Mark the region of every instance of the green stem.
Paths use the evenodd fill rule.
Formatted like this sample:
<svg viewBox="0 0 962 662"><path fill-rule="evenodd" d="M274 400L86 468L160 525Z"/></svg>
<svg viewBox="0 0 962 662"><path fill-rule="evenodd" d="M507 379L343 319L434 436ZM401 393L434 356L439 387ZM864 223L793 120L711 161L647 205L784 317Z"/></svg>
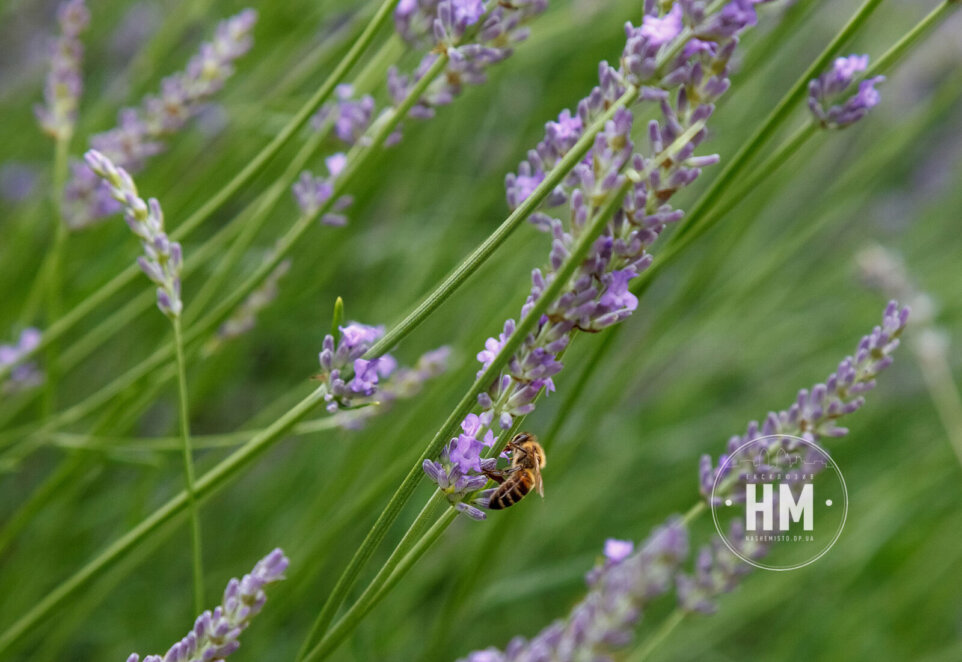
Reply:
<svg viewBox="0 0 962 662"><path fill-rule="evenodd" d="M64 248L68 232L62 216L61 203L67 172L69 149L72 133L56 137L51 196L52 217L55 225L48 272L41 269L41 278L46 272L45 287L47 298L47 312L46 319L48 324L59 317L62 306L62 265ZM55 370L58 348L56 343L52 343L47 347L46 356L47 373L44 386L44 414L49 415L56 410L56 388L58 381L58 376Z"/></svg>
<svg viewBox="0 0 962 662"><path fill-rule="evenodd" d="M617 325L604 331L601 339L597 344L577 379L571 386L558 410L558 414L554 419L547 433L543 436L542 443L546 451L554 444L567 422L568 415L577 409L576 405L580 400L593 372L618 335L622 325Z"/></svg>
<svg viewBox="0 0 962 662"><path fill-rule="evenodd" d="M10 648L42 621L53 613L67 600L116 563L166 523L189 509L189 500L186 492L180 492L123 536L109 545L91 561L57 586L0 635L0 654L7 652ZM327 387L322 385L301 401L262 432L202 476L195 484L195 496L199 502L217 492L239 476L240 472L279 440L322 401Z"/></svg>
<svg viewBox="0 0 962 662"><path fill-rule="evenodd" d="M677 607L661 624L657 630L644 644L640 646L627 658L627 662L644 662L671 634L681 623L686 615L685 611ZM705 500L699 500L683 516L684 526L690 526L691 522L707 510Z"/></svg>
<svg viewBox="0 0 962 662"><path fill-rule="evenodd" d="M705 500L700 500L687 510L683 517L683 521L686 526L690 525L691 522L698 517L705 511L706 505Z"/></svg>
<svg viewBox="0 0 962 662"><path fill-rule="evenodd" d="M46 477L38 488L33 491L25 503L19 507L7 520L0 529L0 554L2 554L28 523L32 520L33 516L47 504L52 496L56 495L61 496L65 492L64 487L73 476L75 471L82 463L80 454L73 454L61 460L57 468Z"/></svg>
<svg viewBox="0 0 962 662"><path fill-rule="evenodd" d="M926 36L943 20L952 12L962 7L962 3L957 0L944 0L918 23L886 52L876 60L865 73L865 78L885 73L891 70L897 63L903 59L910 49Z"/></svg>
<svg viewBox="0 0 962 662"><path fill-rule="evenodd" d="M708 211L704 210L703 199L693 208L687 222L671 240L653 269L657 269L711 228L790 159L810 138L820 131L816 123L810 119L797 129L778 149L755 168L743 184L724 197L720 205L713 207L708 204ZM904 57L912 46L916 44L954 9L958 8L959 3L947 0L933 10L874 62L864 74L863 79L887 72ZM783 98L780 107L796 91L803 79L799 79L787 97ZM728 254L724 251L715 252L714 264ZM756 217L747 217L743 223L743 229L748 227ZM701 272L712 271L709 267L703 266ZM768 121L776 119L774 110ZM772 133L781 122L777 120ZM689 233L685 235L684 228L689 228ZM740 151L734 158L739 159ZM833 43L839 41L837 36Z"/></svg>
<svg viewBox="0 0 962 662"><path fill-rule="evenodd" d="M297 132L329 97L360 58L379 30L389 18L398 0L385 0L348 52L320 87L271 141L234 177L170 234L172 240L181 241L198 227L230 198L249 183L286 144L295 136ZM131 265L98 289L62 317L48 327L37 348L20 358L21 362L32 356L68 331L78 322L136 278L139 270L135 265ZM0 366L0 379L6 377L15 365Z"/></svg>
<svg viewBox="0 0 962 662"><path fill-rule="evenodd" d="M204 309L251 242L283 195L327 134L331 125L330 122L318 131L312 132L278 180L246 207L212 237L187 255L183 274L188 275L199 266L206 265L222 252L222 246L238 235L226 257L218 262L214 273L206 280L202 289L192 300L191 311ZM116 311L79 339L72 341L57 367L58 371L67 371L88 356L109 338L128 325L131 319L153 307L154 303L153 293L145 291ZM378 52L359 74L353 86L360 91L373 89L376 77L386 69L387 63L403 53L403 44L396 38L392 38L381 47ZM18 402L16 406L4 412L0 419L0 425L6 423L31 403L32 399L27 397ZM252 216L246 221L249 212Z"/></svg>
<svg viewBox="0 0 962 662"><path fill-rule="evenodd" d="M615 192L608 201L603 212L598 213L579 239L573 250L549 286L542 294L529 312L519 323L496 356L468 390L426 447L403 480L340 576L317 618L312 634L324 633L347 594L355 582L359 573L380 543L423 477L422 462L438 455L451 433L475 404L477 395L493 381L548 307L568 284L568 280L583 260L595 238L601 233L607 220L606 213L613 213L615 205L621 202L621 197ZM377 356L379 342L368 354Z"/></svg>
<svg viewBox="0 0 962 662"><path fill-rule="evenodd" d="M359 604L368 600L373 592L372 588L384 582L401 560L403 554L412 548L416 541L422 539L429 527L433 518L434 511L446 501L440 491L435 491L428 500L395 549L367 588L358 600L338 623L343 622ZM317 648L316 644L327 624L326 613L322 610L318 615L308 635L302 644L295 659L301 661L315 654ZM327 641L331 633L323 639Z"/></svg>
<svg viewBox="0 0 962 662"><path fill-rule="evenodd" d="M665 620L654 634L630 656L629 662L643 662L651 655L653 651L663 643L682 622L686 614L682 609L676 608Z"/></svg>
<svg viewBox="0 0 962 662"><path fill-rule="evenodd" d="M188 393L186 375L186 365L184 355L180 318L176 317L172 321L174 332L174 340L178 376L179 412L186 492L191 523L194 590L195 606L194 613L199 614L204 609L203 582L202 545L200 519L195 482L195 474L190 435Z"/></svg>
<svg viewBox="0 0 962 662"><path fill-rule="evenodd" d="M192 302L192 310L204 310L212 298L229 274L231 269L237 264L283 194L289 190L291 184L302 171L309 160L327 136L333 125L333 116L310 135L300 148L277 181L268 191L254 212L253 217L238 236L228 253L218 264L214 272ZM371 90L387 68L387 63L404 53L404 43L395 35L384 43L358 75L353 86L359 93Z"/></svg>
<svg viewBox="0 0 962 662"><path fill-rule="evenodd" d="M388 593L425 553L456 518L457 512L452 508L448 508L432 525L389 570L386 564L374 579L383 578L381 582L373 582L344 615L334 625L324 638L303 658L303 662L315 662L324 658L331 653L370 611Z"/></svg>
<svg viewBox="0 0 962 662"><path fill-rule="evenodd" d="M801 126L752 172L750 176L729 195L725 196L718 205L708 212L699 226L675 245L670 246L676 254L700 237L758 189L802 148L804 144L820 130L815 122L809 121ZM761 216L746 214L739 217L737 232L730 232L725 246L706 255L688 277L685 285L679 288L680 296L660 315L660 319L670 319L675 311L688 309L692 301L704 292L702 284L715 277L725 260L730 259L731 252L745 233Z"/></svg>
<svg viewBox="0 0 962 662"><path fill-rule="evenodd" d="M506 363L515 353L552 303L558 298L604 228L620 204L632 181L626 177L625 183L610 194L603 207L598 210L577 241L552 281L517 325L497 354L468 390L440 428L401 483L343 572L324 605L311 634L323 633L356 580L361 569L385 536L387 531L424 476L422 466L424 460L437 456L454 430L476 403L477 396L495 380ZM673 157L681 147L703 128L703 123L699 122L690 127L659 155L648 162L645 167L646 173L636 173L641 180L665 160Z"/></svg>
<svg viewBox="0 0 962 662"><path fill-rule="evenodd" d="M88 451L107 451L140 452L180 451L182 447L182 440L181 436L144 438L132 437L96 436L88 434L62 433L54 433L51 438L53 444L64 448ZM205 435L192 435L191 440L193 450L201 449L222 448L240 445L253 436L259 434L264 430L239 430L229 433ZM290 432L291 436L302 436L343 426L359 416L356 411L346 411L318 419L297 424Z"/></svg>

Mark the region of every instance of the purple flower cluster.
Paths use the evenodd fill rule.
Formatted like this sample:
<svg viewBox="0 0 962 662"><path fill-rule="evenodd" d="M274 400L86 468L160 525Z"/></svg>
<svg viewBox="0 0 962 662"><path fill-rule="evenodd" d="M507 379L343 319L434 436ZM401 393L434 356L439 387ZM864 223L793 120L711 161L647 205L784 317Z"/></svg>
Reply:
<svg viewBox="0 0 962 662"><path fill-rule="evenodd" d="M711 542L701 548L695 562L693 574L679 572L676 576L676 589L679 606L685 611L712 614L717 610L716 598L735 589L743 577L751 571L752 567L735 555L722 541L718 536L713 536ZM759 559L767 553L770 543L746 539L744 525L741 520L732 519L728 539L736 548L743 558ZM777 496L772 500L777 504Z"/></svg>
<svg viewBox="0 0 962 662"><path fill-rule="evenodd" d="M447 370L448 361L450 356L450 348L443 346L437 349L427 352L420 357L413 367L401 366L395 370L388 381L379 383L377 395L378 408L362 408L342 426L348 429L360 429L369 418L379 411L383 411L395 401L401 399L410 399L417 395L427 381L437 377Z"/></svg>
<svg viewBox="0 0 962 662"><path fill-rule="evenodd" d="M327 177L316 176L308 171L302 172L299 179L292 187L293 193L299 207L305 215L313 215L330 199L334 191L334 182L347 165L347 156L342 153L337 153L324 160L329 173ZM353 201L352 196L341 196L332 207L332 211L323 215L320 220L321 224L337 227L341 227L347 224L347 217L342 213Z"/></svg>
<svg viewBox="0 0 962 662"><path fill-rule="evenodd" d="M868 67L869 59L868 55L852 55L837 58L829 71L809 83L808 107L823 127L835 129L845 127L856 122L865 116L881 100L875 85L885 80L885 76L877 76L862 80L854 93L850 93L850 89L858 75Z"/></svg>
<svg viewBox="0 0 962 662"><path fill-rule="evenodd" d="M429 45L434 33L433 28L434 21L438 13L437 9L441 0L399 0L394 12L394 20L396 32L409 46L422 47Z"/></svg>
<svg viewBox="0 0 962 662"><path fill-rule="evenodd" d="M118 166L132 173L142 169L148 159L164 149L161 139L178 131L202 109L204 102L221 89L234 70L233 62L247 52L252 44L251 32L257 19L256 11L249 9L219 23L213 41L202 44L200 50L189 62L185 71L171 75L162 81L160 95L147 97L140 108L127 108L120 111L118 127L94 136L90 140L91 147L105 155ZM120 210L107 189L101 185L93 172L82 161L72 164L71 178L66 187L64 206L67 221L71 228L82 228Z"/></svg>
<svg viewBox="0 0 962 662"><path fill-rule="evenodd" d="M205 611L196 619L193 629L182 640L171 647L165 655L147 655L142 662L204 662L224 659L240 647L239 637L262 608L267 598L264 588L283 579L290 561L279 547L257 563L250 574L245 575L241 580L231 579L224 592L222 603L212 611ZM140 656L135 653L128 657L127 662L140 662Z"/></svg>
<svg viewBox="0 0 962 662"><path fill-rule="evenodd" d="M341 84L335 89L336 101L324 104L312 119L312 128L319 129L328 122L332 122L335 136L347 145L353 145L361 140L372 121L375 108L374 98L370 95L364 95L355 100L353 86L349 84Z"/></svg>
<svg viewBox="0 0 962 662"><path fill-rule="evenodd" d="M290 268L291 260L283 260L271 273L260 287L249 295L238 308L235 314L222 324L217 333L215 342L221 342L233 339L251 330L256 323L257 315L277 297L280 279L286 275Z"/></svg>
<svg viewBox="0 0 962 662"><path fill-rule="evenodd" d="M42 334L38 329L31 327L23 330L15 344L0 344L0 367L15 366L9 375L9 379L0 386L0 393L7 395L39 385L43 380L43 375L34 363L21 363L22 358L37 348L40 343Z"/></svg>
<svg viewBox="0 0 962 662"><path fill-rule="evenodd" d="M915 329L912 335L911 348L924 364L943 363L949 359L950 336L946 331L935 322L939 311L939 304L929 294L919 289L910 274L901 255L878 245L863 248L856 256L860 277L866 286L889 298L907 301L912 313L913 325Z"/></svg>
<svg viewBox="0 0 962 662"><path fill-rule="evenodd" d="M909 310L893 301L886 306L881 324L861 339L853 356L846 357L826 380L808 389L800 390L795 402L786 410L770 413L761 425L754 421L750 423L744 435L735 435L729 440L726 453L721 455L716 465L708 454L700 459L699 480L701 493L707 500L711 500L713 485L716 503L723 499L742 500L748 471L737 472L727 459L736 449L757 440L758 446L756 456L764 463L756 469L763 472L786 469L798 444L792 437L801 437L816 445L821 437L843 437L849 430L838 426L839 419L858 410L864 403L864 394L876 386L875 377L893 362L892 355L908 320Z"/></svg>
<svg viewBox="0 0 962 662"><path fill-rule="evenodd" d="M159 202L153 197L146 202L139 196L135 183L124 169L116 166L108 157L94 149L85 153L85 162L94 175L103 179L109 193L123 208L125 221L141 242L145 254L138 258L138 266L157 287L157 303L160 310L171 319L179 318L182 310L180 273L183 261L180 243L170 241L164 230L164 217Z"/></svg>
<svg viewBox="0 0 962 662"><path fill-rule="evenodd" d="M716 98L728 88L728 63L737 42L735 33L754 23L754 12L746 13L741 2L731 3L741 8L720 25L718 15L706 15L698 2L677 4L667 15L647 14L640 27L626 25L627 40L619 70L602 61L599 70L599 85L577 105L577 112L563 111L557 121L546 124L545 136L515 173L506 177L507 200L512 209L521 203L579 140L588 125L596 121L632 85L638 87L640 101L656 105L663 117L648 124L648 148L636 154L631 136L633 117L630 110L620 107L597 136L591 149L546 199L530 220L552 238L547 266L533 271L531 292L520 313L524 317L553 280L586 229L614 190L623 190L630 177L627 195L579 268L496 380L479 397L480 414L471 414L462 425L473 441L462 435L450 441L438 461L424 462L425 470L460 510L479 520L484 513L462 504L479 478L480 454L493 425L509 430L515 418L530 413L541 390L554 391L553 377L563 368L560 357L576 331L595 332L627 319L637 307L638 300L630 291L630 282L652 263L648 249L667 225L683 215L666 203L674 193L697 179L702 167L716 163L718 156L695 157L694 152L706 135L703 125L713 111ZM488 339L477 357L485 370L515 331L515 320L507 320L499 337ZM705 28L693 31L701 38L682 40L682 19ZM547 210L566 204L568 222L549 214ZM659 73L658 59L669 64ZM671 148L671 159L663 154Z"/></svg>
<svg viewBox="0 0 962 662"><path fill-rule="evenodd" d="M409 112L411 118L425 119L433 117L435 107L450 104L460 94L464 84L479 84L485 82L485 68L512 55L511 46L525 39L528 33L523 24L547 8L547 0L520 0L510 3L497 3L489 10L482 0L401 0L396 7L394 17L397 31L407 43L420 47L433 47L422 59L412 75L403 75L393 66L388 70L387 87L394 107L398 107L443 52L449 56L445 71L432 82L425 93ZM349 145L369 143L369 132L395 110L386 107L376 118L376 103L370 95L357 96L351 85L341 85L336 90L336 99L322 107L312 120L317 130L331 123L338 139ZM327 160L330 175L324 178L305 171L293 188L295 199L304 214L313 214L333 196L334 180L346 164L346 155L337 154ZM341 212L352 202L348 196L335 201L333 213L323 215L321 222L328 225L345 225L346 219ZM395 144L402 138L400 125L385 141L386 146ZM340 168L331 168L331 158L336 158Z"/></svg>
<svg viewBox="0 0 962 662"><path fill-rule="evenodd" d="M321 378L329 385L325 397L328 412L333 413L342 410L409 397L415 394L423 382L444 370L448 354L447 347L423 354L414 368L399 368L397 360L389 354L384 354L377 358L369 360L361 358L384 333L384 326L375 327L352 322L344 326L340 326L338 339L331 334L325 336L319 356L319 361L322 371ZM353 376L346 382L341 376L345 369L353 372Z"/></svg>
<svg viewBox="0 0 962 662"><path fill-rule="evenodd" d="M49 73L46 80L44 90L44 105L35 107L35 112L42 129L48 134L57 139L68 139L73 133L80 98L83 86L81 67L83 55L83 47L79 37L89 26L90 14L83 0L67 0L58 8L57 17L60 28L60 36L52 43Z"/></svg>
<svg viewBox="0 0 962 662"><path fill-rule="evenodd" d="M714 613L716 597L734 589L751 568L732 553L717 535L699 550L691 575L680 570L689 553L688 532L684 519L674 516L655 530L637 551L630 541L608 539L604 546L605 561L587 574L589 593L572 610L566 619L557 621L529 641L519 636L511 641L503 652L495 648L473 652L463 659L467 662L538 662L550 660L609 660L611 651L628 645L645 606L675 586L679 607L688 612ZM800 393L799 402L786 412L770 415L769 429L786 434L804 434L814 442L819 435L837 436L843 431L831 422L846 409L856 410L861 403L863 393L874 386L874 377L891 363L893 352L907 320L908 311L893 302L885 309L882 323L860 341L855 356L846 358L824 384ZM742 557L759 560L768 552L771 543L746 540L743 522L732 521L729 537ZM711 458L703 459L699 472L704 496L707 471L711 472ZM746 441L747 436L733 438L729 445L729 453ZM752 422L749 426L750 439L756 438L760 432L758 425Z"/></svg>
<svg viewBox="0 0 962 662"><path fill-rule="evenodd" d="M589 590L585 598L574 606L566 619L556 621L530 640L519 637L514 638L503 652L494 647L470 653L463 662L546 662L552 660L606 660L610 651L623 647L632 640L634 628L641 618L643 608L654 599L670 591L679 565L688 555L689 544L686 526L680 517L672 517L663 525L655 529L636 552L630 543L609 540L605 545L606 560L586 576Z"/></svg>
<svg viewBox="0 0 962 662"><path fill-rule="evenodd" d="M461 92L465 84L482 84L486 79L485 71L488 67L509 57L513 46L527 38L529 31L524 25L547 8L547 0L516 0L510 3L484 2L477 0L401 1L395 11L395 21L402 36L411 43L422 43L433 38L433 49L424 56L412 75L403 75L393 66L388 73L388 91L395 105L399 105L442 53L447 53L448 61L443 73L429 85L427 91L409 112L411 118L424 119L433 117L435 107L450 104Z"/></svg>

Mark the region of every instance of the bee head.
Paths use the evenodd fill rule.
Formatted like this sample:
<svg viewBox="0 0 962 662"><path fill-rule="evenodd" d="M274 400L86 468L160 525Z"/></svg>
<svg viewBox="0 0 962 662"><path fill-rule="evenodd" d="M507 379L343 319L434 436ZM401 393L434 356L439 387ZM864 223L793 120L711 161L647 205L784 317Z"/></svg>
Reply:
<svg viewBox="0 0 962 662"><path fill-rule="evenodd" d="M546 456L542 447L535 436L525 431L514 436L509 444L516 449L515 452L531 458L538 468L543 468L546 464Z"/></svg>

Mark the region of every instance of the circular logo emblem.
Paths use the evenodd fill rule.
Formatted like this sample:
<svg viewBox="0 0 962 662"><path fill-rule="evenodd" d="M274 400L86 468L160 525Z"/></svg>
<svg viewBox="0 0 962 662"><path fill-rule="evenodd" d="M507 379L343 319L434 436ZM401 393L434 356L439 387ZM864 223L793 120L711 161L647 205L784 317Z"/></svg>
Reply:
<svg viewBox="0 0 962 662"><path fill-rule="evenodd" d="M847 487L839 467L824 449L812 441L789 435L770 435L756 438L738 447L721 464L714 480L710 502L714 525L721 539L731 552L747 563L765 570L786 571L804 567L824 556L840 537L847 517L848 505Z"/></svg>

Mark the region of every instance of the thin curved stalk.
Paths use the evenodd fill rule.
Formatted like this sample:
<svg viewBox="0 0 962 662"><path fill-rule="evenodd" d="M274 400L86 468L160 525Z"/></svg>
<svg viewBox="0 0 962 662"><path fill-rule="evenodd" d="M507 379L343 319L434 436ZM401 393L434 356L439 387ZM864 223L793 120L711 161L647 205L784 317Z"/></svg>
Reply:
<svg viewBox="0 0 962 662"><path fill-rule="evenodd" d="M686 614L681 608L675 608L668 617L664 620L655 633L628 658L628 662L643 662L648 659L654 650L663 643L682 622Z"/></svg>
<svg viewBox="0 0 962 662"><path fill-rule="evenodd" d="M455 519L458 513L449 507L425 532L398 561L391 572L386 577L383 582L369 586L357 601L333 627L324 639L303 658L303 662L315 662L324 658L335 649L340 642L352 631L360 621L400 580L438 539Z"/></svg>
<svg viewBox="0 0 962 662"><path fill-rule="evenodd" d="M62 217L61 198L67 174L69 149L72 136L72 131L58 137L55 142L51 194L52 219L55 224L53 242L49 252L50 264L44 280L47 299L47 320L55 319L61 315L63 286L62 269L63 257L67 236L67 229ZM48 369L44 385L44 412L47 416L56 410L56 388L59 380L54 368L57 359L58 347L56 343L52 343L47 347L46 358Z"/></svg>
<svg viewBox="0 0 962 662"><path fill-rule="evenodd" d="M204 599L201 526L195 483L195 474L190 434L189 415L189 403L186 376L186 365L184 355L180 318L173 318L174 340L178 380L179 421L180 425L185 484L191 525L193 576L195 613L200 613L204 607Z"/></svg>
<svg viewBox="0 0 962 662"><path fill-rule="evenodd" d="M397 564L391 562L396 559L400 561L402 552L412 548L421 540L429 529L438 507L444 504L443 494L436 490L422 508L420 512L402 538L394 552L362 595L338 624L350 616L357 606L369 600L372 587L379 584L386 578ZM322 628L326 627L322 611L299 649L296 660L315 659L316 652L320 647L317 641L322 633ZM330 636L325 636L323 641L327 641ZM328 635L334 634L332 630Z"/></svg>
<svg viewBox="0 0 962 662"><path fill-rule="evenodd" d="M63 433L54 433L51 438L53 444L60 447L88 451L165 452L180 451L182 443L180 436L156 437L151 438L96 436L85 434ZM253 436L261 434L263 430L239 430L230 433L203 435L192 435L191 440L193 449L204 449L227 448L240 445ZM290 432L290 436L303 436L344 426L359 416L356 409L297 424Z"/></svg>
<svg viewBox="0 0 962 662"><path fill-rule="evenodd" d="M493 381L510 358L519 348L540 317L560 294L571 276L587 254L593 242L601 233L609 216L622 199L615 191L603 209L598 213L571 252L554 279L534 304L528 314L522 318L497 355L480 374L419 456L351 559L329 595L312 629L312 635L323 634L357 578L360 571L374 552L424 476L422 462L438 455L452 432L475 404L477 395ZM382 339L369 353L375 356Z"/></svg>

